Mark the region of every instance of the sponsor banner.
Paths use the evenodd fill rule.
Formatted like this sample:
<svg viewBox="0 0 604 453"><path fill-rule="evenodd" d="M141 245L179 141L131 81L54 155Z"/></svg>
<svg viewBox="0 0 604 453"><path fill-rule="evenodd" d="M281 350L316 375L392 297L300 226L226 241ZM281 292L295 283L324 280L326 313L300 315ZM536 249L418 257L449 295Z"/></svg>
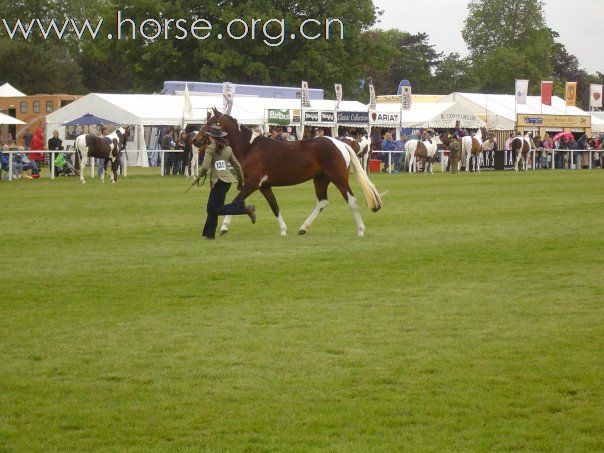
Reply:
<svg viewBox="0 0 604 453"><path fill-rule="evenodd" d="M602 98L603 92L603 84L590 84L590 108L602 108L603 104Z"/></svg>
<svg viewBox="0 0 604 453"><path fill-rule="evenodd" d="M578 129L591 127L591 116L551 115L537 115L519 114L517 117L517 123L518 127L530 127L535 126L557 128L563 129L564 128L576 128Z"/></svg>
<svg viewBox="0 0 604 453"><path fill-rule="evenodd" d="M311 106L309 92L308 82L304 81L302 81L301 92L301 108L311 108Z"/></svg>
<svg viewBox="0 0 604 453"><path fill-rule="evenodd" d="M326 111L314 111L304 111L304 123L322 123L333 124L335 119L334 112Z"/></svg>
<svg viewBox="0 0 604 453"><path fill-rule="evenodd" d="M478 121L478 120L476 116L472 114L456 113L444 113L440 115L441 120L448 120L473 121Z"/></svg>
<svg viewBox="0 0 604 453"><path fill-rule="evenodd" d="M229 115L230 115L233 107L234 98L236 87L236 85L228 82L223 82L223 113Z"/></svg>
<svg viewBox="0 0 604 453"><path fill-rule="evenodd" d="M296 124L301 122L301 110L299 109L294 109L292 112L292 123Z"/></svg>
<svg viewBox="0 0 604 453"><path fill-rule="evenodd" d="M407 111L411 110L412 102L412 91L410 82L404 78L399 84L397 92L400 96L401 110Z"/></svg>
<svg viewBox="0 0 604 453"><path fill-rule="evenodd" d="M551 81L542 81L541 86L541 100L542 104L550 106L552 105L553 86L553 82Z"/></svg>
<svg viewBox="0 0 604 453"><path fill-rule="evenodd" d="M529 80L517 79L515 83L515 95L517 104L526 104L527 102L528 90Z"/></svg>
<svg viewBox="0 0 604 453"><path fill-rule="evenodd" d="M275 125L287 125L291 124L290 110L270 109L268 111L268 124Z"/></svg>
<svg viewBox="0 0 604 453"><path fill-rule="evenodd" d="M341 84L335 84L336 105L336 110L340 108L340 104L342 99L343 93L343 89Z"/></svg>
<svg viewBox="0 0 604 453"><path fill-rule="evenodd" d="M323 123L328 123L333 124L335 121L335 116L334 112L321 112L320 117L320 122Z"/></svg>
<svg viewBox="0 0 604 453"><path fill-rule="evenodd" d="M369 110L373 111L377 109L377 103L375 89L372 83L369 86L370 95Z"/></svg>
<svg viewBox="0 0 604 453"><path fill-rule="evenodd" d="M337 120L338 124L342 125L349 124L367 124L369 121L369 112L359 112L337 111Z"/></svg>
<svg viewBox="0 0 604 453"><path fill-rule="evenodd" d="M576 104L577 92L577 82L566 82L565 98L566 102L566 106L575 106Z"/></svg>
<svg viewBox="0 0 604 453"><path fill-rule="evenodd" d="M370 118L371 118L371 124L400 125L400 112L371 112Z"/></svg>

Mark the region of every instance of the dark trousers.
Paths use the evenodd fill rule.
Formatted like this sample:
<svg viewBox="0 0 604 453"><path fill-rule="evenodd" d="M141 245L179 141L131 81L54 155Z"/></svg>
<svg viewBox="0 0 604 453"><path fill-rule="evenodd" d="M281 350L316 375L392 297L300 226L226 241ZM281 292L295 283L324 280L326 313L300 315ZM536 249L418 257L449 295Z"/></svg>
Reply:
<svg viewBox="0 0 604 453"><path fill-rule="evenodd" d="M209 238L214 238L217 227L218 220L218 216L223 215L239 215L246 214L245 205L243 200L239 201L235 201L229 204L225 205L226 195L232 185L221 180L218 180L210 192L207 204L207 216L202 235Z"/></svg>

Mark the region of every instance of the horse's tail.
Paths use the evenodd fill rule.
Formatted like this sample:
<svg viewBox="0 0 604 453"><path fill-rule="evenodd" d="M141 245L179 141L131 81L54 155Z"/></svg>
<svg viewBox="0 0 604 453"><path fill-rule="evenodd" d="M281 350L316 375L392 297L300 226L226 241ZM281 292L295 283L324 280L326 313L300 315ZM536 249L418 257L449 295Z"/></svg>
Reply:
<svg viewBox="0 0 604 453"><path fill-rule="evenodd" d="M373 212L377 212L381 208L383 204L379 193L374 185L370 180L354 151L348 144L344 144L349 153L351 161L351 164L355 172L356 177L362 189L368 206Z"/></svg>

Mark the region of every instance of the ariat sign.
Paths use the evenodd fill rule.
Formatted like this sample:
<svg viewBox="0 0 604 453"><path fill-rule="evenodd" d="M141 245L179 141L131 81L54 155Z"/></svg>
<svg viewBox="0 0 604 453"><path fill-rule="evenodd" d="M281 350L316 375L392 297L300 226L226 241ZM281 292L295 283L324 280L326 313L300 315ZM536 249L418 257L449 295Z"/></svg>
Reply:
<svg viewBox="0 0 604 453"><path fill-rule="evenodd" d="M381 124L400 124L400 113L385 113L371 112L371 119L372 123Z"/></svg>
<svg viewBox="0 0 604 453"><path fill-rule="evenodd" d="M290 110L268 109L268 123L278 125L289 125L291 121L290 116Z"/></svg>

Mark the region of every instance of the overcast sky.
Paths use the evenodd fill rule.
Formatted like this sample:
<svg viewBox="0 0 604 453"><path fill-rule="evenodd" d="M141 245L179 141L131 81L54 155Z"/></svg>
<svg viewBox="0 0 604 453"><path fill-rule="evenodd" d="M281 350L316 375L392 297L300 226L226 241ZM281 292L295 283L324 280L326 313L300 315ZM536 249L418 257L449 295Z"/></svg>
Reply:
<svg viewBox="0 0 604 453"><path fill-rule="evenodd" d="M413 33L424 32L430 36L430 43L435 45L436 50L447 53L456 52L465 57L468 53L461 32L467 12L468 0L373 0L375 5L385 11L378 28L396 28ZM565 45L568 52L579 59L580 67L586 69L588 73L593 74L597 71L604 72L604 0L545 0L545 12L547 25L560 34L558 41Z"/></svg>

